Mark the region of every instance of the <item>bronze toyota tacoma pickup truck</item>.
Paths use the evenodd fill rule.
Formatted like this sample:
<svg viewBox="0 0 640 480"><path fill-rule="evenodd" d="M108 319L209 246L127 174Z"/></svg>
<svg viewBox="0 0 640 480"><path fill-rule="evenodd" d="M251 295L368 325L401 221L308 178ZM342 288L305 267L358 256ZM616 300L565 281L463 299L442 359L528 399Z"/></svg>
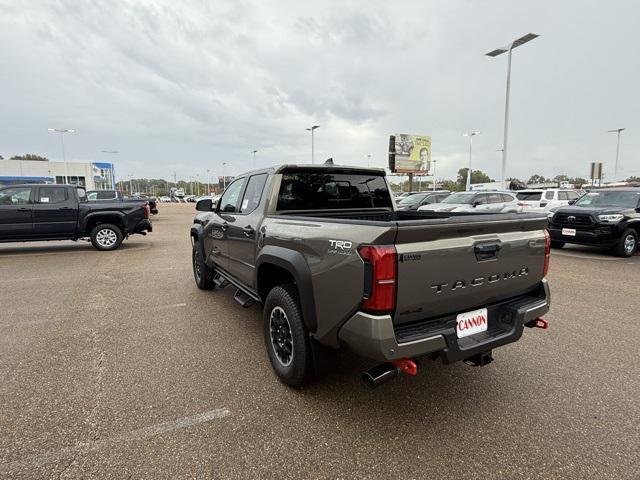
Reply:
<svg viewBox="0 0 640 480"><path fill-rule="evenodd" d="M208 199L200 201L191 231L194 279L201 290L232 285L237 289L235 298L243 307L258 302L264 307L264 336L269 359L278 377L289 386L302 386L320 372L343 346L377 363L362 376L373 387L401 373L416 374L418 357L441 358L445 364L461 360L473 365L483 365L492 361L492 349L519 340L525 326L546 328L547 324L541 317L549 310L549 289L546 278L550 244L543 214L491 214L397 211L384 170L320 165L287 165L240 175L229 185L215 208Z"/></svg>

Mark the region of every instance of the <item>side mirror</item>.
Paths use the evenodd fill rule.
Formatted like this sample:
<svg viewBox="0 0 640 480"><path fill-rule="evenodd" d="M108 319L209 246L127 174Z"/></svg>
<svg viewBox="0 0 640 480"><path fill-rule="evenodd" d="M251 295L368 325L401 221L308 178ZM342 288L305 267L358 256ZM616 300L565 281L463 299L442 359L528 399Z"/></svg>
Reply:
<svg viewBox="0 0 640 480"><path fill-rule="evenodd" d="M544 207L548 205L548 202L545 200L544 200L540 202L540 207Z"/></svg>
<svg viewBox="0 0 640 480"><path fill-rule="evenodd" d="M479 200L474 200L472 204L473 209L474 208L481 204Z"/></svg>
<svg viewBox="0 0 640 480"><path fill-rule="evenodd" d="M568 204L571 205L575 204L576 203L576 199L571 199L573 200L569 200Z"/></svg>
<svg viewBox="0 0 640 480"><path fill-rule="evenodd" d="M196 210L199 211L212 211L213 207L213 203L211 199L202 199L196 203Z"/></svg>

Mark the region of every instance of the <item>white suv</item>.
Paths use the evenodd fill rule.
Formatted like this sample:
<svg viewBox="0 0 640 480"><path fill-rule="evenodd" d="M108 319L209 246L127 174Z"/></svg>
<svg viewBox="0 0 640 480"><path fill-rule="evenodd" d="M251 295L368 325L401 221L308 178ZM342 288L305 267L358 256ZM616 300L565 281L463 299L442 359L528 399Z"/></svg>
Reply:
<svg viewBox="0 0 640 480"><path fill-rule="evenodd" d="M522 212L549 212L552 208L559 207L568 206L570 201L575 201L581 196L577 191L568 189L534 189L530 190L521 190L515 193L519 201L518 205L522 207Z"/></svg>

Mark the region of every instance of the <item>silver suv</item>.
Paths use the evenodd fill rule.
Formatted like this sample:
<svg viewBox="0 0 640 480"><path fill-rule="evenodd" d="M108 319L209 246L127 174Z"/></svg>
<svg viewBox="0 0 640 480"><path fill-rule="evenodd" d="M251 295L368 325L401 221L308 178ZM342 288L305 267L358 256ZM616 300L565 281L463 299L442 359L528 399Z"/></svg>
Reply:
<svg viewBox="0 0 640 480"><path fill-rule="evenodd" d="M496 191L486 192L469 191L467 192L457 192L450 195L437 204L427 205L419 207L417 211L457 212L478 212L507 213L518 213L523 210L518 204L518 200L513 193Z"/></svg>

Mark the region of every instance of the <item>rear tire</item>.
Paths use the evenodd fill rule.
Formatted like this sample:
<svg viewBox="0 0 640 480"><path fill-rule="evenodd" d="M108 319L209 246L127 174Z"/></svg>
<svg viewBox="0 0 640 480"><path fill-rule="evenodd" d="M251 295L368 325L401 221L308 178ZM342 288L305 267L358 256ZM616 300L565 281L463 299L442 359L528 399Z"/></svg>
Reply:
<svg viewBox="0 0 640 480"><path fill-rule="evenodd" d="M297 290L294 285L284 284L273 288L266 297L263 316L264 320L264 338L268 356L275 373L282 382L292 387L300 387L310 382L314 376L313 359L309 334L302 317Z"/></svg>
<svg viewBox="0 0 640 480"><path fill-rule="evenodd" d="M616 256L623 257L629 257L633 256L636 252L638 248L638 235L636 231L632 228L628 228L623 232L618 241L617 245L613 248L613 252Z"/></svg>
<svg viewBox="0 0 640 480"><path fill-rule="evenodd" d="M192 263L194 278L195 282L199 289L206 290L210 290L214 288L214 284L213 280L214 276L214 270L208 266L206 264L202 255L198 240L193 244L192 255Z"/></svg>
<svg viewBox="0 0 640 480"><path fill-rule="evenodd" d="M550 243L551 248L560 249L564 247L565 243L566 242L556 241L551 241L551 245Z"/></svg>
<svg viewBox="0 0 640 480"><path fill-rule="evenodd" d="M100 251L109 251L117 249L121 245L124 238L122 231L118 226L111 224L104 223L98 225L93 228L90 234L91 242L94 248Z"/></svg>

